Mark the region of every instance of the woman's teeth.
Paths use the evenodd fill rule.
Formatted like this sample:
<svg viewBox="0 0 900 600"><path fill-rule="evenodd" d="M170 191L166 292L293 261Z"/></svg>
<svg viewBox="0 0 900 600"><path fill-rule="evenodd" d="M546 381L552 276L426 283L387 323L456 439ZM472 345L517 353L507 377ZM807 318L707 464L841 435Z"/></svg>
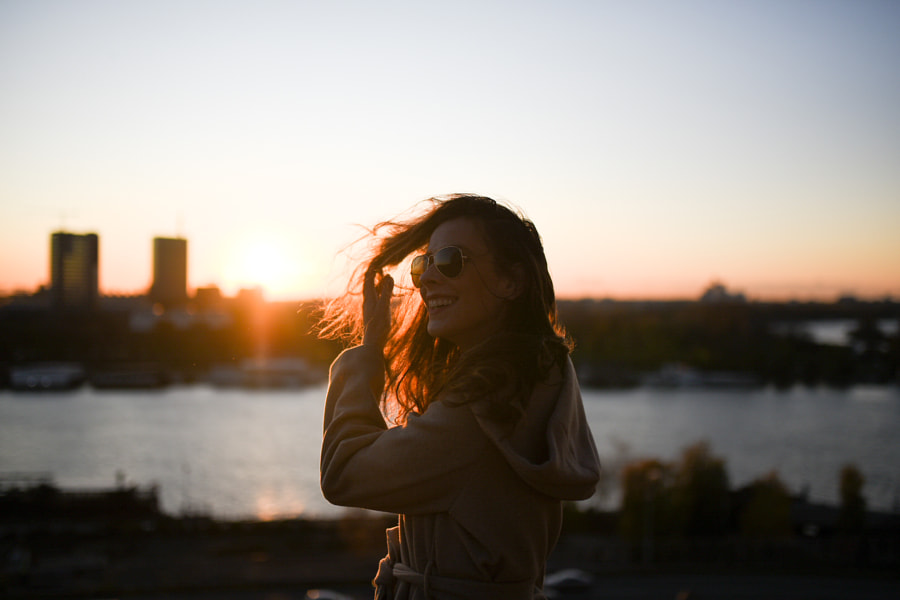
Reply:
<svg viewBox="0 0 900 600"><path fill-rule="evenodd" d="M442 307L447 306L453 303L454 301L453 299L445 298L436 298L434 299L430 299L427 303L428 309L433 309Z"/></svg>

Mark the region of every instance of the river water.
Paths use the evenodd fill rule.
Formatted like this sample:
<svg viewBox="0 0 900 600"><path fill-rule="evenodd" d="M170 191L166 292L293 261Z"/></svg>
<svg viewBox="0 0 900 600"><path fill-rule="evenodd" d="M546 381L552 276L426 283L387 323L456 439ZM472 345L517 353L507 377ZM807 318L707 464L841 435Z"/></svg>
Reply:
<svg viewBox="0 0 900 600"><path fill-rule="evenodd" d="M120 477L128 484L159 485L163 509L170 513L207 512L221 518L335 517L344 511L325 502L318 487L318 463L324 386L286 391L223 389L200 385L139 392L99 391L86 387L70 392L41 394L0 391L0 475L25 472L48 473L61 488L111 488ZM892 387L857 387L846 390L796 387L789 390L661 390L648 388L620 391L585 390L584 404L603 461L610 471L631 459L651 456L674 461L685 446L701 440L708 442L713 453L725 459L732 486L742 485L775 470L793 492L807 490L812 501L838 502L838 473L843 464L854 463L867 479L863 491L872 509L896 511L900 502L900 388ZM617 493L613 482L610 494L594 501L615 506Z"/></svg>

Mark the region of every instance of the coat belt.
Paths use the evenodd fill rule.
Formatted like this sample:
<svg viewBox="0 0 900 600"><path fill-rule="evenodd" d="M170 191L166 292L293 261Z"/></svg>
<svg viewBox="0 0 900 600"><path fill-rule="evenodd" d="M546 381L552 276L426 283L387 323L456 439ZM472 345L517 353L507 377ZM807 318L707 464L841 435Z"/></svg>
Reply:
<svg viewBox="0 0 900 600"><path fill-rule="evenodd" d="M489 582L433 575L429 567L424 574L399 561L399 528L395 527L387 530L388 546L388 554L380 562L378 572L373 582L376 588L375 600L393 600L395 588L399 582L422 589L426 598L430 599L434 596L441 598L450 598L464 600L495 600L499 599L520 600L529 600L545 597L531 580L507 582Z"/></svg>
<svg viewBox="0 0 900 600"><path fill-rule="evenodd" d="M534 585L532 581L496 582L485 582L468 579L455 578L433 575L429 573L423 574L415 571L403 563L394 563L392 571L395 579L426 590L426 598L436 597L441 598L457 598L471 600L480 600L513 599L532 600L534 593Z"/></svg>

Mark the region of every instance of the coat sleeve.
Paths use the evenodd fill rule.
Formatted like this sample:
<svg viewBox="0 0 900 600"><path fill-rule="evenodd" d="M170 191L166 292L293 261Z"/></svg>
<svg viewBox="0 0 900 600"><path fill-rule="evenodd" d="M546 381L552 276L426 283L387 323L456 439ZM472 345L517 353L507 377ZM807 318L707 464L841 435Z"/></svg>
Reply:
<svg viewBox="0 0 900 600"><path fill-rule="evenodd" d="M334 504L407 514L433 513L447 510L466 482L467 468L489 449L488 441L468 406L447 406L442 402L435 402L421 415L410 415L405 425L388 428L378 406L384 378L382 358L377 351L365 346L344 351L332 364L326 402L320 469L320 482L324 496Z"/></svg>

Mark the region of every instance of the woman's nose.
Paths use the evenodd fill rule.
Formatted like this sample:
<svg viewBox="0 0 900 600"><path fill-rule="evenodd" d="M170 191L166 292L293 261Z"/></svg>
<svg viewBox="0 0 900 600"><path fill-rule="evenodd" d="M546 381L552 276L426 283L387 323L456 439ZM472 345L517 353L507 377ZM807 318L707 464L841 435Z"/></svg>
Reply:
<svg viewBox="0 0 900 600"><path fill-rule="evenodd" d="M423 286L429 283L432 283L436 281L438 276L438 271L434 265L434 261L430 257L426 264L426 268L420 277L420 286Z"/></svg>

